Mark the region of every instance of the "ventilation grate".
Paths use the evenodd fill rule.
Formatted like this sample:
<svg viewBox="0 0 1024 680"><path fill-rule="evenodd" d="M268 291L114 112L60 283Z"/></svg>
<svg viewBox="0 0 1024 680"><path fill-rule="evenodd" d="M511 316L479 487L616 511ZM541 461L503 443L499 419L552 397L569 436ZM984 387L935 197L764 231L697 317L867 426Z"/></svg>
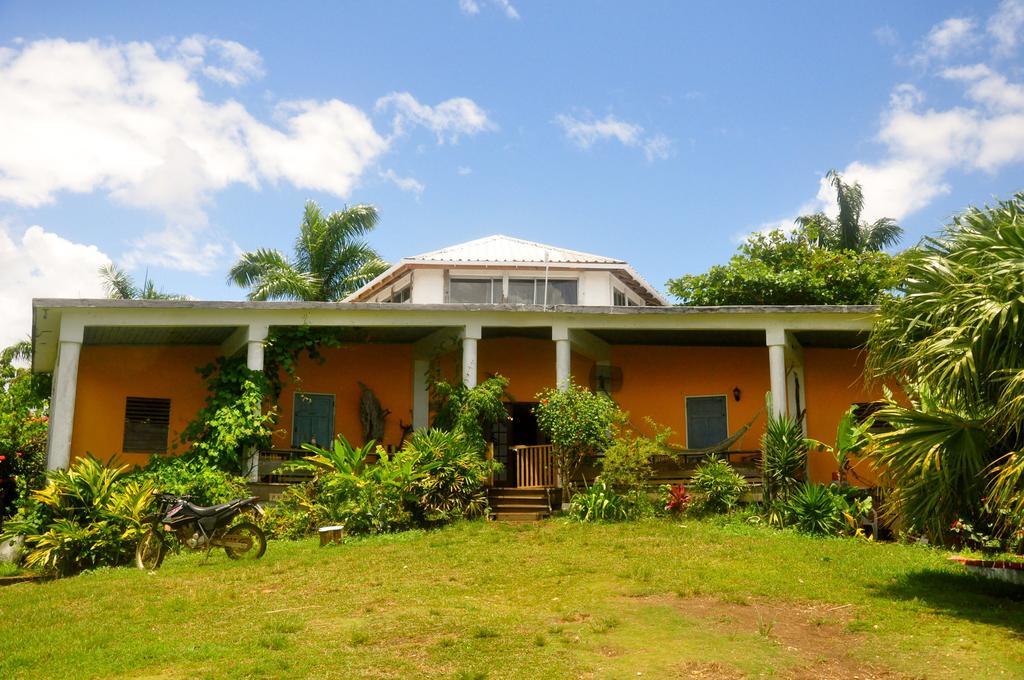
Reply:
<svg viewBox="0 0 1024 680"><path fill-rule="evenodd" d="M165 453L167 449L171 403L169 399L126 397L123 449L124 452L139 453Z"/></svg>

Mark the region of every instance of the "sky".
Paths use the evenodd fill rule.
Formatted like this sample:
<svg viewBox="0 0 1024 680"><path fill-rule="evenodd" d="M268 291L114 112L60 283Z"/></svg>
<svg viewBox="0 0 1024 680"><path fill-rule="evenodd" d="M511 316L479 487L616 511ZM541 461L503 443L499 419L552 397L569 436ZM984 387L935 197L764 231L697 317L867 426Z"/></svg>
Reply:
<svg viewBox="0 0 1024 680"><path fill-rule="evenodd" d="M32 297L101 297L98 267L111 262L167 291L204 299L243 299L244 291L226 284L225 273L241 252L266 246L290 253L305 200L315 200L328 210L371 202L382 217L369 242L389 261L487 235L501 233L627 260L655 285L727 261L746 233L792 223L794 216L833 206L823 175L833 167L864 186L867 217L895 217L906 229L905 246L937 231L958 211L1024 190L1024 1L891 3L460 0L294 3L39 3L0 1L0 346L28 337Z"/></svg>

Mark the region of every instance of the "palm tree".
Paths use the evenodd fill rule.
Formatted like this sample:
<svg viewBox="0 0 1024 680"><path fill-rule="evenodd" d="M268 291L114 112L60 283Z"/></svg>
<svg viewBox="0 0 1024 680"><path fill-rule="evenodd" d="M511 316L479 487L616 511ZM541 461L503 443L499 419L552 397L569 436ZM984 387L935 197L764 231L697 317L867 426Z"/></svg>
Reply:
<svg viewBox="0 0 1024 680"><path fill-rule="evenodd" d="M278 250L260 249L244 253L229 272L228 282L249 289L247 296L250 300L290 299L310 301L339 301L384 271L388 266L361 237L374 229L379 215L373 206L361 204L325 215L317 203L308 200L305 207L299 235L294 246L294 256L291 260Z"/></svg>
<svg viewBox="0 0 1024 680"><path fill-rule="evenodd" d="M798 217L796 223L815 245L829 250L878 251L896 244L904 231L892 218L882 218L870 223L860 220L864 204L863 192L859 183L847 184L835 170L830 170L825 176L836 190L839 210L837 218L833 219L821 212Z"/></svg>
<svg viewBox="0 0 1024 680"><path fill-rule="evenodd" d="M876 448L872 454L894 490L889 500L906 522L937 540L949 539L950 526L961 520L991 527L1005 536L1016 534L1024 546L1024 342L1024 191L990 208L970 208L956 218L940 237L928 239L908 253L907 275L898 295L885 301L868 343L868 361L875 377L898 381L910 404L893 399L875 415L893 429L874 438Z"/></svg>
<svg viewBox="0 0 1024 680"><path fill-rule="evenodd" d="M145 300L187 300L188 296L172 293L168 293L158 290L154 282L147 276L142 287L137 286L133 278L125 271L112 264L108 264L100 267L99 272L107 297L111 299L126 300L140 299Z"/></svg>

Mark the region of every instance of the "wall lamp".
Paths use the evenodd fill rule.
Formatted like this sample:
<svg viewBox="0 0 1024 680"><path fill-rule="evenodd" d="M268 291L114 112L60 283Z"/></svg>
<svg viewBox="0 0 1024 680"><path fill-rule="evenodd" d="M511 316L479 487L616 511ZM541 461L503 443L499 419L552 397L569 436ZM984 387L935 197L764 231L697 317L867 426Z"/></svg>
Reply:
<svg viewBox="0 0 1024 680"><path fill-rule="evenodd" d="M739 402L741 398L741 391L739 387L738 386L733 388L732 393L736 402Z"/></svg>

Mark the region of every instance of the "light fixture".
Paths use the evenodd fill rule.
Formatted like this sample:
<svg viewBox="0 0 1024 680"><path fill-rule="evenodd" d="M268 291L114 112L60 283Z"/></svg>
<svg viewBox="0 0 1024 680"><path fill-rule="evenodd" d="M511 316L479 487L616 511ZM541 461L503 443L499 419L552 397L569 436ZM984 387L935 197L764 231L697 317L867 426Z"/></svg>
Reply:
<svg viewBox="0 0 1024 680"><path fill-rule="evenodd" d="M732 393L736 402L739 402L741 397L741 391L739 387L738 386L733 388Z"/></svg>

